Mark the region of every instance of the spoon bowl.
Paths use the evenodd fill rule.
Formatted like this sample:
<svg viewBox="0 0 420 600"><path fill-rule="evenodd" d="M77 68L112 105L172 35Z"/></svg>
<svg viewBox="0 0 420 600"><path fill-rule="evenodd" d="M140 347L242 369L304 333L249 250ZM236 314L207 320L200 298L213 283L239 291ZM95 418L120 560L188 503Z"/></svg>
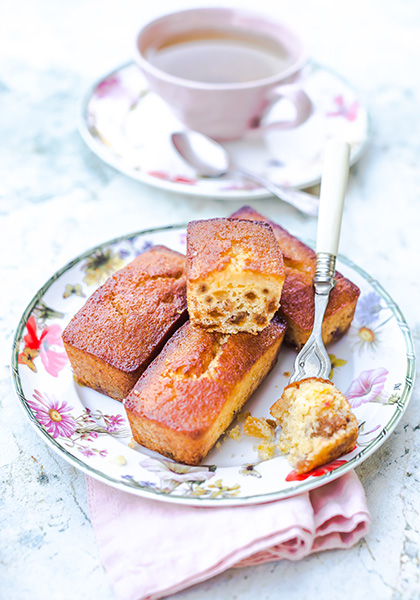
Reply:
<svg viewBox="0 0 420 600"><path fill-rule="evenodd" d="M207 177L220 177L226 175L229 171L231 167L231 161L228 153L223 146L210 138L199 133L191 131L187 133L183 132L179 132L173 133L171 137L173 145L180 156L202 176Z"/></svg>
<svg viewBox="0 0 420 600"><path fill-rule="evenodd" d="M187 164L194 168L199 175L206 177L221 177L229 173L236 173L244 178L255 182L269 191L279 199L293 206L303 213L315 217L318 213L319 199L312 194L278 185L257 173L235 164L226 149L218 142L200 133L193 131L172 132L171 139L174 148Z"/></svg>

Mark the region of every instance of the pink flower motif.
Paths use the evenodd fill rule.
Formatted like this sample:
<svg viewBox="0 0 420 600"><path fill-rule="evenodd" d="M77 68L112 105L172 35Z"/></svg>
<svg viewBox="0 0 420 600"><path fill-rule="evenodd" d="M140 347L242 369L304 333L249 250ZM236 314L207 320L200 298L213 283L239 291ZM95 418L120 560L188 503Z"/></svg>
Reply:
<svg viewBox="0 0 420 600"><path fill-rule="evenodd" d="M24 337L25 347L39 352L43 364L47 372L52 376L57 377L59 373L68 362L67 354L63 351L56 351L53 347L58 347L63 348L62 333L61 327L57 324L54 324L41 330L38 336L36 319L31 315L26 323L27 333Z"/></svg>
<svg viewBox="0 0 420 600"><path fill-rule="evenodd" d="M52 376L57 377L68 361L68 358L66 352L57 352L53 350L46 350L45 345L41 345L40 356L41 356L41 360L47 372Z"/></svg>
<svg viewBox="0 0 420 600"><path fill-rule="evenodd" d="M181 183L191 185L195 185L197 182L197 180L186 176L180 175L173 175L165 171L160 171L150 170L147 174L153 177L175 183Z"/></svg>
<svg viewBox="0 0 420 600"><path fill-rule="evenodd" d="M115 75L113 75L99 83L96 89L96 95L100 98L110 96L121 95L123 89L121 85L121 81L119 77Z"/></svg>
<svg viewBox="0 0 420 600"><path fill-rule="evenodd" d="M336 111L332 111L327 113L327 117L334 117L339 116L343 117L349 121L354 121L357 119L358 111L360 106L358 101L356 99L351 105L346 105L343 96L338 96L334 98L337 109Z"/></svg>
<svg viewBox="0 0 420 600"><path fill-rule="evenodd" d="M385 368L378 368L365 371L362 372L357 379L353 380L345 394L352 408L356 408L362 404L372 401L381 393L384 388L388 372Z"/></svg>
<svg viewBox="0 0 420 600"><path fill-rule="evenodd" d="M46 394L42 395L38 390L34 390L33 396L37 402L28 400L28 404L35 414L37 420L47 431L54 438L61 436L69 438L74 434L76 427L76 423L73 417L68 413L74 409L63 401L48 397Z"/></svg>
<svg viewBox="0 0 420 600"><path fill-rule="evenodd" d="M106 428L108 432L114 432L118 430L118 428L125 424L124 423L124 418L120 415L116 415L112 416L106 416L107 422L107 426Z"/></svg>
<svg viewBox="0 0 420 600"><path fill-rule="evenodd" d="M88 447L82 447L81 446L80 451L84 456L90 458L88 457L94 456L95 453Z"/></svg>

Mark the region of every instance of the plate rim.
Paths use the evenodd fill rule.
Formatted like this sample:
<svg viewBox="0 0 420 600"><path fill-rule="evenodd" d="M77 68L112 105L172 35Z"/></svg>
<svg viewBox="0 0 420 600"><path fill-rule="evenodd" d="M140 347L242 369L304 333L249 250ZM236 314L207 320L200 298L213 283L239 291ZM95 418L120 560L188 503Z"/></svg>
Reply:
<svg viewBox="0 0 420 600"><path fill-rule="evenodd" d="M89 149L97 156L112 168L135 181L149 185L155 188L195 197L210 198L226 201L259 200L276 197L270 192L262 188L247 190L232 190L228 191L218 190L199 191L195 186L179 183L175 183L154 177L132 167L125 166L124 162L112 153L105 145L98 142L92 135L87 124L87 108L94 91L102 81L127 68L136 64L134 59L130 59L109 70L90 84L83 96L78 116L78 124L77 128L81 137ZM350 168L360 160L367 150L372 130L372 121L368 103L365 98L360 98L366 113L366 134L360 146L350 159ZM315 60L310 59L307 66L321 69L331 74L354 91L359 97L363 97L363 92L358 90L340 74L333 69ZM292 186L292 189L306 189L319 184L321 180L321 175L298 186Z"/></svg>
<svg viewBox="0 0 420 600"><path fill-rule="evenodd" d="M99 250L139 236L167 231L187 229L187 222L139 230L128 234L124 234L103 242L81 253L55 272L41 287L32 298L21 315L13 337L11 363L11 377L14 389L22 409L40 437L66 461L86 475L122 491L138 496L159 501L203 507L219 507L261 504L295 496L322 486L360 465L383 444L396 427L408 407L415 383L415 349L410 329L400 308L380 283L363 269L341 254L337 256L337 260L353 269L384 298L396 319L405 343L406 371L400 400L396 404L396 410L379 435L356 455L335 469L315 478L300 481L295 485L279 491L237 498L206 498L183 496L172 494L164 494L131 486L93 467L70 453L55 440L41 425L28 405L19 373L18 364L19 345L28 319L38 301L62 275L85 258ZM302 238L297 238L307 244L313 246L313 241Z"/></svg>

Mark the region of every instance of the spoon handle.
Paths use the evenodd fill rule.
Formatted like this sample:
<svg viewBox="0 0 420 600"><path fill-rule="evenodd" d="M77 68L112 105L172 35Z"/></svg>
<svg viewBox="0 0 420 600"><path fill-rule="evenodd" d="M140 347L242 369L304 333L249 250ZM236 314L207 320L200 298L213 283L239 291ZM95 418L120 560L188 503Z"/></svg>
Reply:
<svg viewBox="0 0 420 600"><path fill-rule="evenodd" d="M317 197L305 192L277 185L259 174L242 167L235 166L232 167L231 172L234 172L249 180L256 182L269 191L281 200L293 206L302 212L315 217L318 213L319 201Z"/></svg>

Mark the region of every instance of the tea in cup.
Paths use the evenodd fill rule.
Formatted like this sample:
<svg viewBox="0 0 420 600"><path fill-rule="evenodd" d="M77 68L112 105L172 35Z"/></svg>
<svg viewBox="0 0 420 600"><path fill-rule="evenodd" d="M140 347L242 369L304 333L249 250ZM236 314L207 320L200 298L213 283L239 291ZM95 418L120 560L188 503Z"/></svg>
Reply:
<svg viewBox="0 0 420 600"><path fill-rule="evenodd" d="M245 135L263 133L267 127L288 128L295 127L302 123L310 116L312 108L311 101L296 81L308 58L302 42L291 30L279 23L274 23L262 16L238 9L222 8L198 8L173 13L159 18L144 26L136 37L136 59L150 86L170 107L178 119L188 127L222 141L241 138ZM295 115L293 119L264 126L261 121L269 108L280 98L286 98L294 105Z"/></svg>

